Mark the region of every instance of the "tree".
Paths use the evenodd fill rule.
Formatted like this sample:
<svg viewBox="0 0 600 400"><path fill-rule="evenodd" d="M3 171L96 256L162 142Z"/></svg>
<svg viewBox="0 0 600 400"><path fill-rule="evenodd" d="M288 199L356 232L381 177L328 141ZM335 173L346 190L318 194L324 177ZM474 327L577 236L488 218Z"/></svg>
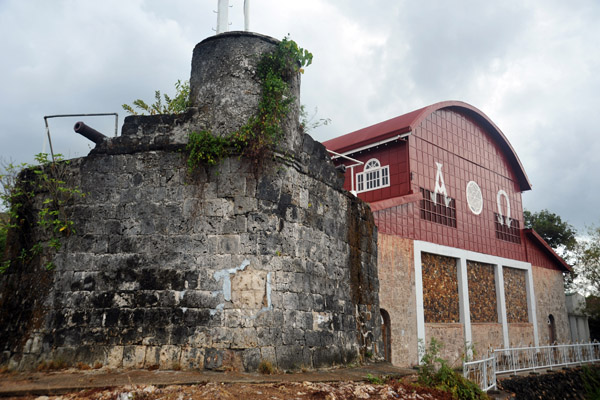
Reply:
<svg viewBox="0 0 600 400"><path fill-rule="evenodd" d="M581 283L581 287L587 292L591 293L593 296L600 297L600 226L588 227L586 236L581 237L575 249L575 256L578 273Z"/></svg>
<svg viewBox="0 0 600 400"><path fill-rule="evenodd" d="M7 215L1 212L0 213L0 263L3 261L6 244L7 235L8 233L8 219Z"/></svg>
<svg viewBox="0 0 600 400"><path fill-rule="evenodd" d="M577 247L576 231L573 226L563 220L556 214L545 209L538 212L533 213L527 210L524 211L524 216L525 228L532 228L564 259L568 259L570 253Z"/></svg>

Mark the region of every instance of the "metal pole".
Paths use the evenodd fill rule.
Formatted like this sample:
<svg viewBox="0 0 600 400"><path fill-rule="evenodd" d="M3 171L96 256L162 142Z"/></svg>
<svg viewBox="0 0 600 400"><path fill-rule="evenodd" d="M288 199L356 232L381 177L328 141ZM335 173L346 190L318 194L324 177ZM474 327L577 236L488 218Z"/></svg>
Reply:
<svg viewBox="0 0 600 400"><path fill-rule="evenodd" d="M50 134L49 127L47 119L53 116L45 116L44 118L48 140L51 154L53 163L55 162L52 143Z"/></svg>
<svg viewBox="0 0 600 400"><path fill-rule="evenodd" d="M245 31L249 31L250 29L250 16L249 12L250 4L250 0L244 0L244 29Z"/></svg>
<svg viewBox="0 0 600 400"><path fill-rule="evenodd" d="M228 16L229 0L218 0L217 22L217 26L216 33L219 34L228 31Z"/></svg>

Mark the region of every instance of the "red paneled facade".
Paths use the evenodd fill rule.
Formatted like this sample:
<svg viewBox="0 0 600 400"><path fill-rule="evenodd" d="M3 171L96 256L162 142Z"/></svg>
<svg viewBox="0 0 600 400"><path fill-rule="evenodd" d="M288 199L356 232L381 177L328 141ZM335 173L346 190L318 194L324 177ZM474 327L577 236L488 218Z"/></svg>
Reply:
<svg viewBox="0 0 600 400"><path fill-rule="evenodd" d="M422 208L420 198L407 204L387 208L374 212L380 232L513 259L526 261L526 253L520 237L511 241L497 237L498 213L506 217L510 206L511 227L523 227L523 214L521 191L530 188L528 184L523 187L499 144L487 131L488 127L460 109L451 107L434 110L412 129L409 136L348 155L354 159L365 163L375 158L384 166L389 166L390 185L380 189L358 192L358 197L374 205L382 201L419 193L422 188L434 193L439 163L446 195L455 201L456 227L423 218L420 212ZM483 205L481 213L477 215L470 211L467 201L466 186L471 181L476 182L481 190ZM356 190L356 177L352 188L353 174L363 172L364 164L346 170L346 190ZM355 163L338 157L338 162L348 166ZM324 142L328 149L337 151ZM497 204L500 196L500 210Z"/></svg>
<svg viewBox="0 0 600 400"><path fill-rule="evenodd" d="M455 289L443 284L444 298L460 298L462 335L444 338L450 343L470 342L474 338L498 336L495 343L483 344L496 347L517 344L507 336L523 341L529 338L537 343L537 312L544 314L541 306L536 309L532 279L532 266L556 270L557 276L570 269L535 232L523 229L523 211L521 193L532 188L516 154L504 135L487 116L471 105L460 102L444 102L435 104L331 140L324 143L337 164L346 166L345 188L371 205L380 235L398 237L410 244L414 259L401 264L414 266L414 271L408 271L408 276L414 276L417 332L415 340L425 339L425 332L444 332L444 320L432 321L422 315L441 315L446 311L437 303L435 311L427 309L431 293L442 292L442 286L425 274L438 273L435 266L445 264L448 257L455 260L460 296L451 294ZM498 318L488 317L493 324L489 325L490 333L485 333L486 326L464 318L470 307L480 309L484 305L475 303L486 296L475 296L473 290L479 290L499 278L507 268L520 268L527 278L523 288L511 288L510 292L523 299L503 298L505 292L496 294L498 303ZM466 263L484 263L495 268L495 278L489 274L479 282L472 277L462 279L461 274L466 276ZM529 322L512 326L506 316L506 304L529 304L526 314ZM380 263L380 275L393 278L399 272L396 265ZM399 365L414 364L414 359L406 360L406 353L399 350L404 360L390 360ZM462 299L468 299L468 282L471 282L471 305ZM383 308L390 293L380 293ZM406 327L396 327L396 331L405 337ZM457 331L455 321L446 331ZM394 326L392 321L392 341L394 337ZM496 289L502 287L495 281Z"/></svg>

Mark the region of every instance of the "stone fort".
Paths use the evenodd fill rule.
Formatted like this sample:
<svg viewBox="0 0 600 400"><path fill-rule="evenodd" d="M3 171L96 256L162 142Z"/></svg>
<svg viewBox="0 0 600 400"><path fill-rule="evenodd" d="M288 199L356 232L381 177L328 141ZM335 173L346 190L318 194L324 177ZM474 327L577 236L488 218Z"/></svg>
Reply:
<svg viewBox="0 0 600 400"><path fill-rule="evenodd" d="M16 369L32 369L44 361L61 360L69 364L100 364L111 367L254 370L265 360L281 369L308 368L348 363L382 354L377 272L377 231L368 205L342 188L345 176L336 169L324 147L302 131L299 122L300 76L295 74L288 79L295 100L284 124L285 136L258 172L247 158L229 157L216 166L203 166L192 174L187 171L185 149L189 132L207 130L218 136L237 130L256 112L261 88L255 72L260 54L273 51L278 42L272 38L245 32L229 32L205 39L194 48L190 81L192 105L184 114L126 117L120 137L102 139L88 155L65 164L65 179L88 194L67 205L76 229L50 259L42 255L13 266L0 276L0 364ZM27 224L9 233L6 258L14 257L17 250L45 237L35 218L44 194L38 190L28 208ZM51 260L56 268L45 272L43 265Z"/></svg>

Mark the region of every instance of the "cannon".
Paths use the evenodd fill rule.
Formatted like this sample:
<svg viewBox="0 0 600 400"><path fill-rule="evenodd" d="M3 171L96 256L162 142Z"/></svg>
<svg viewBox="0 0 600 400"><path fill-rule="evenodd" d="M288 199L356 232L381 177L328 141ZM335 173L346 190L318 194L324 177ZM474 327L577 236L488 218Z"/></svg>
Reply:
<svg viewBox="0 0 600 400"><path fill-rule="evenodd" d="M97 144L101 143L106 137L105 135L88 126L81 121L78 121L74 126L74 132L78 133Z"/></svg>

